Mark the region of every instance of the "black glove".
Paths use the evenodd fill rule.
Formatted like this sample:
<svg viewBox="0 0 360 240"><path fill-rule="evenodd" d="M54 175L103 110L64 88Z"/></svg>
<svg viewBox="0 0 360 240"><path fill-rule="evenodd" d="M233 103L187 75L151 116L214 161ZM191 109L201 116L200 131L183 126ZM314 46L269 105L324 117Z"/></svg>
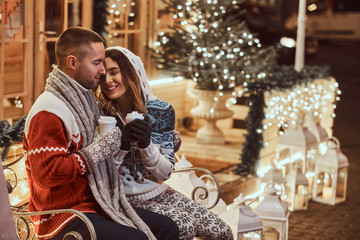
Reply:
<svg viewBox="0 0 360 240"><path fill-rule="evenodd" d="M131 135L131 137L135 142L136 140L139 148L144 148L148 147L150 143L151 129L150 125L146 119L144 120L136 119L130 123Z"/></svg>
<svg viewBox="0 0 360 240"><path fill-rule="evenodd" d="M181 145L182 141L180 137L180 133L176 131L174 131L173 143L174 145L174 152L176 153L179 149Z"/></svg>
<svg viewBox="0 0 360 240"><path fill-rule="evenodd" d="M124 125L121 130L122 134L121 139L121 145L120 149L122 150L126 150L126 151L130 149L130 145L132 141L134 141L131 136L131 122L129 123Z"/></svg>

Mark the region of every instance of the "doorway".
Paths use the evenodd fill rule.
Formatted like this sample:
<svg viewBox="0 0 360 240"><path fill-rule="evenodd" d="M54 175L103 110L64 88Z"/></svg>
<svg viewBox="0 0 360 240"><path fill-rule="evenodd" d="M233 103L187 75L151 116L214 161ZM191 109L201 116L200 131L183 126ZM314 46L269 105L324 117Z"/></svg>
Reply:
<svg viewBox="0 0 360 240"><path fill-rule="evenodd" d="M35 64L34 74L35 78L34 85L34 100L43 92L45 85L45 80L52 69L52 65L56 64L55 53L55 42L63 31L69 27L74 26L79 26L91 28L92 14L92 1L74 0L39 0L35 2L35 24L34 28L35 40L34 50Z"/></svg>
<svg viewBox="0 0 360 240"><path fill-rule="evenodd" d="M92 22L92 1L74 0L0 0L0 120L7 120L11 125L23 116L27 114L36 98L41 94L45 86L45 80L51 70L51 65L55 63L54 47L55 43L61 32L71 26L80 26L91 28Z"/></svg>

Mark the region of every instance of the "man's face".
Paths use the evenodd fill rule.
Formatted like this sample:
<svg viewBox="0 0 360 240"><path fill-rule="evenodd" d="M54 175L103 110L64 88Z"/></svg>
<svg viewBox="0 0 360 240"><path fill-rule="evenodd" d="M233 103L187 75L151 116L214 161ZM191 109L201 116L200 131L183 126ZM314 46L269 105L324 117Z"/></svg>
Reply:
<svg viewBox="0 0 360 240"><path fill-rule="evenodd" d="M82 60L78 61L78 65L75 74L74 79L84 87L87 89L95 89L102 75L106 74L105 67L104 68L105 49L103 43L100 42L91 44L92 50L88 52Z"/></svg>

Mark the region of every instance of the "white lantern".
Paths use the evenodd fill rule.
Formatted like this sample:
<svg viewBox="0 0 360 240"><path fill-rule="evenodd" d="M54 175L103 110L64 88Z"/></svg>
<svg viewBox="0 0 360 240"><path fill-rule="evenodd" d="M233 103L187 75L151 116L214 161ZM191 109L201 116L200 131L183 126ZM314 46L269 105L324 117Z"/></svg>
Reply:
<svg viewBox="0 0 360 240"><path fill-rule="evenodd" d="M287 195L286 193L287 198L286 200L288 204L288 207L290 211L302 210L306 210L308 207L308 181L301 169L300 163L299 165L295 163L294 167L286 177L287 181L287 187L286 185Z"/></svg>
<svg viewBox="0 0 360 240"><path fill-rule="evenodd" d="M304 126L308 128L311 133L315 136L318 142L326 142L329 138L327 131L322 127L320 126L319 122L312 111L305 116L305 121Z"/></svg>
<svg viewBox="0 0 360 240"><path fill-rule="evenodd" d="M243 199L239 202L239 216L238 221L237 236L237 240L251 240L262 239L263 225L261 220L260 217L255 214L252 210L250 206L251 202L247 204L246 205L246 201L243 197L241 193L239 197Z"/></svg>
<svg viewBox="0 0 360 240"><path fill-rule="evenodd" d="M281 187L284 194L285 190L286 179L283 176L282 170L277 168L274 162L272 160L271 165L271 167L264 175L261 179L260 190L261 195L259 201L263 200L264 190L267 183L274 183L276 184L275 187Z"/></svg>
<svg viewBox="0 0 360 240"><path fill-rule="evenodd" d="M266 239L268 235L272 234L276 235L271 237L271 239L287 240L288 236L288 218L290 214L287 207L287 204L280 199L281 192L279 195L273 183L268 183L265 188L265 196L263 201L261 201L255 211L255 212L261 219L263 223L263 234Z"/></svg>
<svg viewBox="0 0 360 240"><path fill-rule="evenodd" d="M299 117L297 126L290 125L283 135L279 138L276 149L276 157L279 161L278 165L283 167L284 176L288 174L292 168L293 163L298 160L302 160L302 171L307 173L307 168L308 162L314 162L317 156L317 149L318 143L316 138L308 129L308 128L303 126L303 121L302 117Z"/></svg>
<svg viewBox="0 0 360 240"><path fill-rule="evenodd" d="M348 170L349 163L347 157L341 152L340 148L340 144L337 138L333 137L328 140L328 150L326 154L320 156L316 162L315 169L315 178L313 192L313 200L319 202L332 205L345 201L346 197L347 182Z"/></svg>
<svg viewBox="0 0 360 240"><path fill-rule="evenodd" d="M315 137L318 143L318 153L319 155L323 155L327 151L326 144L326 143L329 138L327 131L323 128L320 125L312 111L310 112L306 115L304 126L308 128L308 129ZM308 162L307 171L307 172L311 171L314 172L315 168L315 162Z"/></svg>
<svg viewBox="0 0 360 240"><path fill-rule="evenodd" d="M319 121L317 121L315 115L312 113L314 112L310 112L306 115L305 120L305 124L304 124L309 130L316 138L318 143L316 154L316 156L309 156L309 160L307 162L306 171L305 175L307 178L309 185L308 190L309 188L309 192L308 196L310 200L312 197L312 193L315 174L315 163L317 158L321 155L325 154L327 150L327 142L329 138L329 137L326 130L320 126ZM311 154L315 154L315 152L311 152Z"/></svg>
<svg viewBox="0 0 360 240"><path fill-rule="evenodd" d="M239 196L234 199L232 203L227 206L227 210L217 215L222 219L229 225L232 230L234 236L237 236L237 239L262 239L262 224L261 219L252 212L249 205L255 200L245 199L244 198L241 192ZM247 204L244 204L248 201L252 201Z"/></svg>

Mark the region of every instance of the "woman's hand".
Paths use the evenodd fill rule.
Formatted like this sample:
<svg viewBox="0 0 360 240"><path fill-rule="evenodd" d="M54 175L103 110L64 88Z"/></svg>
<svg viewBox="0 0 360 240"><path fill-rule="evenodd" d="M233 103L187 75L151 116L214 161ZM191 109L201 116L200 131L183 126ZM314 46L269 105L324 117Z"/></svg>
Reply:
<svg viewBox="0 0 360 240"><path fill-rule="evenodd" d="M137 142L139 148L144 148L148 147L150 143L151 129L150 124L145 120L135 119L135 120L125 125L130 125L131 138L135 141Z"/></svg>
<svg viewBox="0 0 360 240"><path fill-rule="evenodd" d="M121 145L120 149L128 151L130 149L130 145L132 141L134 141L131 136L131 124L129 123L123 126L121 130L122 133L121 138Z"/></svg>

